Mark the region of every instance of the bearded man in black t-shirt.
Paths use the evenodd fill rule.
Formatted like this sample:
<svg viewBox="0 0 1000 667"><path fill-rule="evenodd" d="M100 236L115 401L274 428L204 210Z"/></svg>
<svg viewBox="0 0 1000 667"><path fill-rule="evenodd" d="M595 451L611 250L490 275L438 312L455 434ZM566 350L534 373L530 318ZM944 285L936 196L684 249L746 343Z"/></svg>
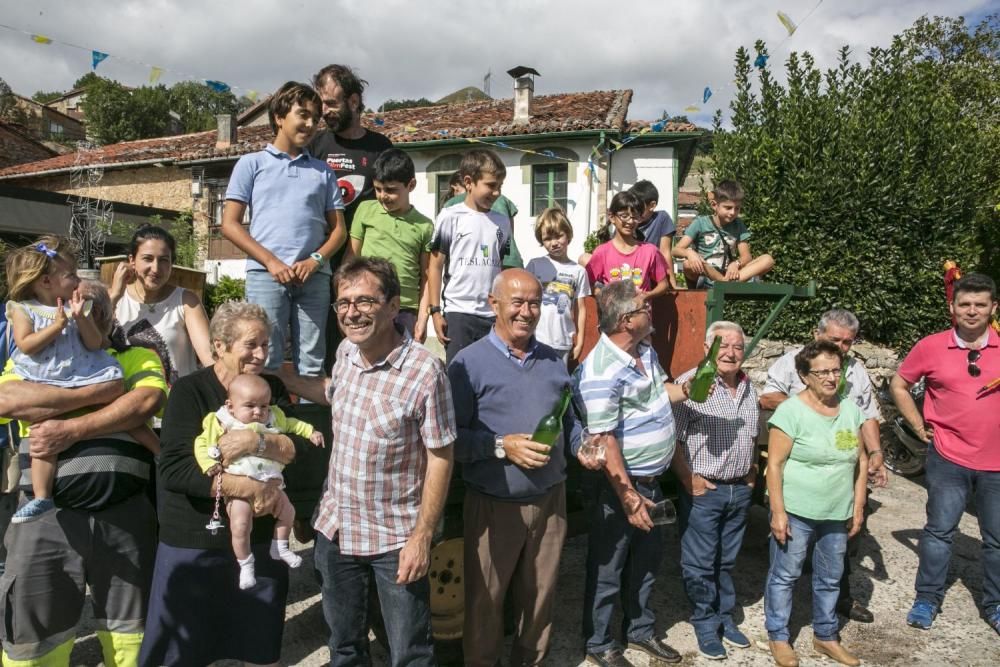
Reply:
<svg viewBox="0 0 1000 667"><path fill-rule="evenodd" d="M364 107L362 97L366 82L345 65L333 64L321 69L313 78L313 86L321 97L326 128L320 130L307 146L311 155L326 162L328 166L336 172L345 206L345 218L349 229L355 211L360 202L374 198L373 173L373 163L380 153L393 146L390 140L382 134L365 129L361 124L361 118Z"/></svg>

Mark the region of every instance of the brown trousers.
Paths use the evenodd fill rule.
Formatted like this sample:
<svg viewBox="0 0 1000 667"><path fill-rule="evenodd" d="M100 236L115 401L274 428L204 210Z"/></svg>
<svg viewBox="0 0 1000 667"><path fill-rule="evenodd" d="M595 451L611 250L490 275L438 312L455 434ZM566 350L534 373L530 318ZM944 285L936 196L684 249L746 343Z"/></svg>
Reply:
<svg viewBox="0 0 1000 667"><path fill-rule="evenodd" d="M463 642L465 665L475 667L493 667L500 662L504 638L504 597L510 587L516 626L510 666L539 665L547 654L552 626L551 615L562 548L567 531L565 485L560 482L543 497L532 503L502 502L468 489L465 496L464 521L465 619Z"/></svg>

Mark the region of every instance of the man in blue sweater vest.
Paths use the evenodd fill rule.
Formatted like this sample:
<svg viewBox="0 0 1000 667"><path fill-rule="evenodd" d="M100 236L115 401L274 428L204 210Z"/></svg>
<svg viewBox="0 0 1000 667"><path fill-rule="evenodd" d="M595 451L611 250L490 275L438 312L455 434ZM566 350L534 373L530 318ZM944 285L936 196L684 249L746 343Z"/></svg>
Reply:
<svg viewBox="0 0 1000 667"><path fill-rule="evenodd" d="M566 532L565 480L567 448L575 454L580 445L581 427L571 409L562 418L562 436L552 448L529 439L537 423L555 407L570 380L565 364L553 349L535 340L534 333L539 318L542 296L541 285L533 275L521 269L509 269L496 276L488 299L497 319L489 335L461 350L448 368L454 400L458 435L454 457L461 462L466 489L464 513L465 564L465 624L463 642L465 665L492 667L500 662L503 649L503 603L508 587L512 593L515 618L522 619L515 633L510 665L539 665L547 653L552 624L551 617L561 550Z"/></svg>

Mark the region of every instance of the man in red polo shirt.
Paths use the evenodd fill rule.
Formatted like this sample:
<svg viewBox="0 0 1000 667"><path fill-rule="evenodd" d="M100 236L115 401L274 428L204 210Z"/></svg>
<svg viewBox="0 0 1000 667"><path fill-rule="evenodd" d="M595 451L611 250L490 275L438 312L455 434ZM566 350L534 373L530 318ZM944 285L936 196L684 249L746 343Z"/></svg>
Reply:
<svg viewBox="0 0 1000 667"><path fill-rule="evenodd" d="M955 531L964 511L970 493L974 493L982 541L983 585L982 609L989 625L1000 634L1000 387L984 392L985 386L1000 375L1000 337L988 324L998 305L994 280L981 274L969 274L956 283L950 308L956 324L953 328L921 339L905 358L891 382L892 395L901 414L924 440L930 443L926 467L928 495L927 520L918 545L919 565L915 584L916 598L906 620L910 626L929 630L942 604ZM908 389L922 378L927 378L923 417L920 413Z"/></svg>

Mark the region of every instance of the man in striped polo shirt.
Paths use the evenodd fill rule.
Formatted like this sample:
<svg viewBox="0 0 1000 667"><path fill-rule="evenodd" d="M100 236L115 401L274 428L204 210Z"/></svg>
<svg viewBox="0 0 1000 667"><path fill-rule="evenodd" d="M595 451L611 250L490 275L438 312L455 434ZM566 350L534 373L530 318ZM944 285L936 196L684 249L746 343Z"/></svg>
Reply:
<svg viewBox="0 0 1000 667"><path fill-rule="evenodd" d="M605 287L597 297L601 339L573 376L575 400L591 434L600 434L606 448L606 467L599 479L595 512L592 518L586 572L583 624L588 663L618 667L630 665L610 631L615 602L621 595L628 648L644 652L654 659L673 663L682 660L679 654L654 634L655 617L650 603L653 585L662 556L662 530L651 522L647 509L663 498L658 479L672 460L676 438L670 404L687 400L688 385L668 384L655 352L645 341L652 332L650 305L630 281L617 281Z"/></svg>
<svg viewBox="0 0 1000 667"><path fill-rule="evenodd" d="M693 608L690 621L695 631L700 653L710 659L724 659L728 656L722 642L741 648L750 647L750 641L738 628L733 617L736 601L731 572L742 543L757 472L756 453L759 413L757 394L742 367L745 355L745 335L739 324L719 320L707 328L705 350L717 335L721 338L717 361L718 372L714 380L715 390L703 403L688 401L674 405L678 444L672 466L683 488L679 495L681 539L681 570L686 592ZM678 377L679 383L688 380L696 373L694 368Z"/></svg>

